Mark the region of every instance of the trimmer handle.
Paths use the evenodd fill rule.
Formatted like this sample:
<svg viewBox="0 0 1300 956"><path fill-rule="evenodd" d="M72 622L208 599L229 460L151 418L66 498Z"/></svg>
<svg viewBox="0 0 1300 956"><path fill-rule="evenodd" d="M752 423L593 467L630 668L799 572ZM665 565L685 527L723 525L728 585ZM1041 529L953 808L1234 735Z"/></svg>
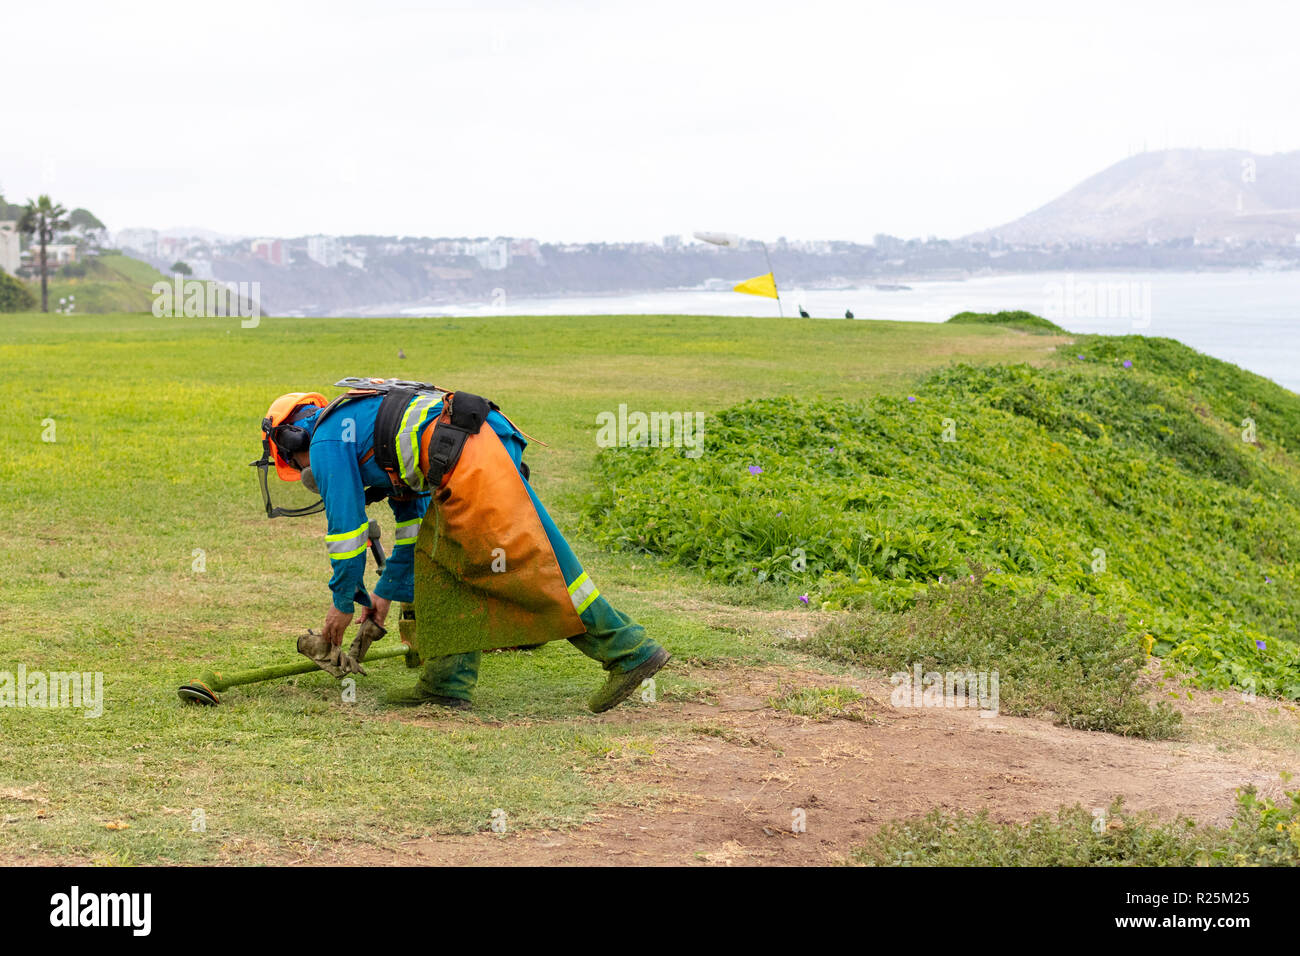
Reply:
<svg viewBox="0 0 1300 956"><path fill-rule="evenodd" d="M368 526L368 541L371 552L375 559L377 567L381 573L385 567L386 557L381 541L381 529L377 520L371 519Z"/></svg>

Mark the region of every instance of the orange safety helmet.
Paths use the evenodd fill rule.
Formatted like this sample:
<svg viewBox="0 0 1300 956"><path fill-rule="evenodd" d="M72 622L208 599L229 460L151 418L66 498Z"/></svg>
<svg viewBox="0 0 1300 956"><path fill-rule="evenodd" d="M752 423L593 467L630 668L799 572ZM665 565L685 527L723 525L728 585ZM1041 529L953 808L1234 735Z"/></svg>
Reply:
<svg viewBox="0 0 1300 956"><path fill-rule="evenodd" d="M261 423L261 437L265 453L270 455L274 462L277 475L283 481L299 481L302 473L293 461L293 453L307 449L310 442L310 433L295 424L325 406L329 403L322 394L313 392L296 392L282 395L273 401Z"/></svg>

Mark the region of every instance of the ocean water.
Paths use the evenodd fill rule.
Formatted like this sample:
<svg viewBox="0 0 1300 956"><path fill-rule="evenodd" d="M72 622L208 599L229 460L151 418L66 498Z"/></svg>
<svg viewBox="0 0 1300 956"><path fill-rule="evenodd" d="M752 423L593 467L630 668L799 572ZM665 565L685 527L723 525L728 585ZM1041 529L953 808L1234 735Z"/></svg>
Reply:
<svg viewBox="0 0 1300 956"><path fill-rule="evenodd" d="M941 281L907 281L905 289L885 289L866 283L854 288L829 290L782 288L781 305L787 317L797 316L800 305L815 319L842 319L847 308L860 320L894 320L940 322L960 311L984 312L1023 309L1046 316L1072 332L1166 336L1265 376L1300 393L1300 271L1231 271L1191 273L1157 272L1090 272L1016 274ZM777 317L777 301L725 291L675 290L662 292L555 298L503 298L492 304L467 303L439 308L400 309L406 315L712 314Z"/></svg>

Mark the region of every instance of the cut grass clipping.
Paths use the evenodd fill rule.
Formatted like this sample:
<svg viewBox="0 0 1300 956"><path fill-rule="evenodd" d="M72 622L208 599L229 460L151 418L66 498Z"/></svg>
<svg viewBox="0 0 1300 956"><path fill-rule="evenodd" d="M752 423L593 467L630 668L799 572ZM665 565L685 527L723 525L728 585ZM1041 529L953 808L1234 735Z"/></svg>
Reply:
<svg viewBox="0 0 1300 956"><path fill-rule="evenodd" d="M1281 805L1259 799L1252 788L1239 791L1235 819L1227 828L1202 827L1184 818L1165 824L1150 815L1128 813L1119 799L1106 809L1087 810L1078 806L1061 810L1055 818L1046 814L1023 824L999 824L988 819L986 812L975 816L936 810L919 821L886 824L853 857L854 862L867 865L922 866L1189 866L1300 865L1300 792L1291 792Z"/></svg>
<svg viewBox="0 0 1300 956"><path fill-rule="evenodd" d="M1300 607L1293 599L1300 581L1300 468L1291 453L1300 446L1300 398L1267 380L1168 340L1134 337L1080 337L1055 368L954 366L926 377L908 394L863 401L805 401L790 397L746 401L706 420L702 456L671 447L626 447L603 451L588 517L601 543L650 553L790 605L903 611L936 584L988 567L985 587L1027 596L1045 585L1050 594L1096 596L1101 612L1124 617L1128 635L1114 634L1126 653L1139 646L1185 665L1193 684L1300 699Z"/></svg>

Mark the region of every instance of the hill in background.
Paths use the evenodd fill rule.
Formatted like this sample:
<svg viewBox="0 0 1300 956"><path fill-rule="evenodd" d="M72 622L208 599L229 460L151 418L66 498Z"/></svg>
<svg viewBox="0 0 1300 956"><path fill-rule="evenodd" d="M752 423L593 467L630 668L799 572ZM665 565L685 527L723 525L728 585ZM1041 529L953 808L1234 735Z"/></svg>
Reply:
<svg viewBox="0 0 1300 956"><path fill-rule="evenodd" d="M149 312L154 298L152 289L153 283L168 278L148 264L126 255L106 253L57 270L51 275L49 287L50 308L57 309L62 298L75 297L75 313ZM39 284L33 281L30 285L39 296Z"/></svg>
<svg viewBox="0 0 1300 956"><path fill-rule="evenodd" d="M1201 243L1220 241L1293 243L1300 234L1300 151L1265 156L1239 150L1175 149L1137 154L1113 165L1079 184L1067 193L1013 222L976 234L972 239L996 239L1013 244L1162 242L1186 238Z"/></svg>

